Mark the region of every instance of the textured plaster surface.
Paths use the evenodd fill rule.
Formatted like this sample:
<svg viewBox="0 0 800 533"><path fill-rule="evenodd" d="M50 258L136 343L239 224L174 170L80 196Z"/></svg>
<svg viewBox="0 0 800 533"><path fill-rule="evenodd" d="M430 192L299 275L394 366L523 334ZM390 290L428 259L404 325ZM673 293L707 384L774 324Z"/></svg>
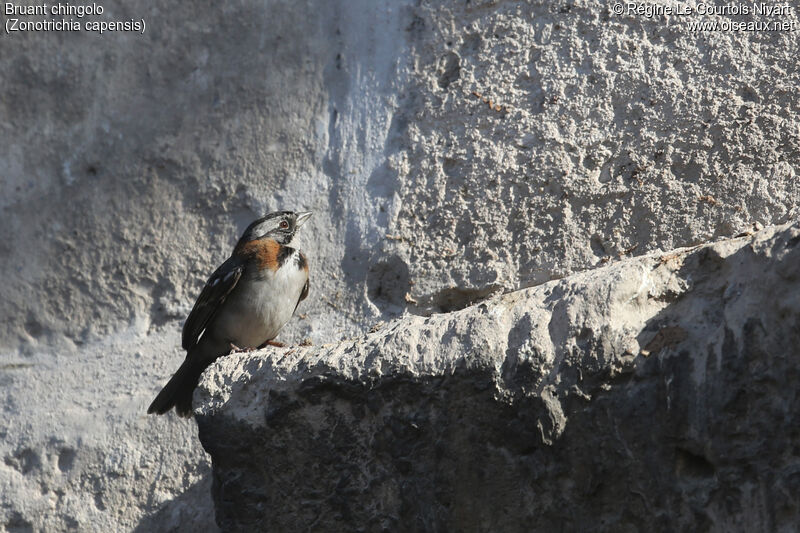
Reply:
<svg viewBox="0 0 800 533"><path fill-rule="evenodd" d="M689 33L679 21L614 15L600 2L322 2L256 1L176 3L156 0L134 3L105 1L103 20L147 19L146 34L33 33L0 36L0 229L0 378L4 389L0 447L0 524L11 530L169 528L190 519L209 522L209 457L200 449L192 423L142 416L148 402L181 361L178 331L205 279L225 257L246 223L273 209L310 209L316 213L296 241L312 262L312 293L278 340L322 344L356 336L381 320L458 309L494 293L527 287L606 264L624 256L695 244L790 219L798 206L798 32Z"/></svg>
<svg viewBox="0 0 800 533"><path fill-rule="evenodd" d="M433 2L420 5L409 35L415 67L397 123L396 152L388 156L386 174L396 176L401 208L389 231L402 239L390 241L389 248L407 263L412 295L423 308L443 308L495 286L507 289L525 287L603 264L608 258L685 246L739 233L754 223L767 224L785 221L796 212L800 190L795 174L800 162L797 85L800 75L794 56L799 50L797 32L689 32L685 24L706 17L647 18L633 15L613 16L611 3L574 1L566 2ZM794 10L784 19L798 21Z"/></svg>

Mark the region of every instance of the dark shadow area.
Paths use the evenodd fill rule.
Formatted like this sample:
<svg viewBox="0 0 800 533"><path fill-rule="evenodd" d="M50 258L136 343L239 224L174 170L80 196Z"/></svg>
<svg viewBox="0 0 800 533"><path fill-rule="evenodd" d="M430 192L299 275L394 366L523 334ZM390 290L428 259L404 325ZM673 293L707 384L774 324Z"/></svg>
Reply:
<svg viewBox="0 0 800 533"><path fill-rule="evenodd" d="M181 495L163 504L158 510L142 519L133 533L156 533L179 532L216 533L220 531L215 522L215 512L211 496L212 474L209 472L198 482L193 485Z"/></svg>

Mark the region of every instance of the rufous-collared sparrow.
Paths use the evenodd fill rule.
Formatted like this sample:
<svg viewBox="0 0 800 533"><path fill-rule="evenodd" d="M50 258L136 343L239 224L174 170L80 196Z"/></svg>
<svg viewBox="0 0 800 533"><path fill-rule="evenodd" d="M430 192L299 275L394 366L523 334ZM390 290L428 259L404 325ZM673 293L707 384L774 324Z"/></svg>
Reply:
<svg viewBox="0 0 800 533"><path fill-rule="evenodd" d="M184 362L147 409L149 413L164 414L174 406L178 416L187 417L191 415L193 392L203 371L220 356L227 355L233 350L260 348L268 344L281 345L272 341L294 313L300 301L306 298L309 288L308 261L300 251L288 246L300 226L311 216L311 212L280 211L268 214L249 225L236 245L231 255L209 278L184 325L182 335L182 347L188 351Z"/></svg>

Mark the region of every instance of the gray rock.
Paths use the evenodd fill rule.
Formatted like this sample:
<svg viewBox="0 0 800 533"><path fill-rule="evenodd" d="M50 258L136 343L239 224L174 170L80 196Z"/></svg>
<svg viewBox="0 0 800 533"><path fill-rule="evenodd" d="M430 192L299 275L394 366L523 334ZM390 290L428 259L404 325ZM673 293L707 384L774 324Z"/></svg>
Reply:
<svg viewBox="0 0 800 533"><path fill-rule="evenodd" d="M200 439L212 458L217 522L223 531L301 531L640 531L644 530L791 531L800 523L800 507L795 496L800 488L800 408L797 397L800 308L800 225L789 225L710 245L648 255L492 299L460 311L423 318L408 315L362 337L326 346L274 349L223 358L206 374L195 396Z"/></svg>

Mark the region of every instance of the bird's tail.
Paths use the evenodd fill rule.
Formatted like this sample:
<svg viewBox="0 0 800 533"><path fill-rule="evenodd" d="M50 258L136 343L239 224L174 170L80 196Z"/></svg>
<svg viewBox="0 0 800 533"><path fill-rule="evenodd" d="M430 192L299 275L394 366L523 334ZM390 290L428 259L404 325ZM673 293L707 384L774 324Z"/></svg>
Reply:
<svg viewBox="0 0 800 533"><path fill-rule="evenodd" d="M177 414L182 417L187 418L192 415L192 402L194 390L204 369L208 366L208 363L202 365L190 352L178 370L158 394L149 407L147 413L163 414L167 412L174 406Z"/></svg>

